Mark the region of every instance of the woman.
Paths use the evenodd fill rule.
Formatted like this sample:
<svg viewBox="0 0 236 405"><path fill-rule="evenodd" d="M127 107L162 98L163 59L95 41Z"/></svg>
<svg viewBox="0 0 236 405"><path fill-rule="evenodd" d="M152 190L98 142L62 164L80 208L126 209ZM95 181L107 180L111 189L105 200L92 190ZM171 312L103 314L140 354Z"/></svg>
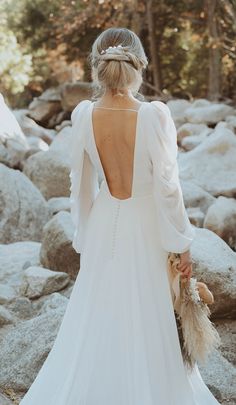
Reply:
<svg viewBox="0 0 236 405"><path fill-rule="evenodd" d="M71 214L75 229L73 240L73 248L81 254L80 269L59 331L53 347L34 382L20 405L212 405L218 403L201 378L197 365L191 373L185 368L181 353L167 272L167 261L168 251L181 253L180 269L183 277L191 278L192 268L190 247L196 232L187 217L178 175L176 129L169 110L165 103L140 101L138 90L142 82L142 74L148 63L140 39L131 31L124 28L110 28L102 33L93 44L91 55L92 75L96 90L95 101L82 100L72 112L71 174Z"/></svg>

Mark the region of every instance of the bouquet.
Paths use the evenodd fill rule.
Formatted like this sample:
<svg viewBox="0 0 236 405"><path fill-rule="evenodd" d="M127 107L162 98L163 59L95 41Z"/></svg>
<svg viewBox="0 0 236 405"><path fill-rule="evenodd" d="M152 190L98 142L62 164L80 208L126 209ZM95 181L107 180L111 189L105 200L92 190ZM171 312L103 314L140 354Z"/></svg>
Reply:
<svg viewBox="0 0 236 405"><path fill-rule="evenodd" d="M177 267L180 262L180 253L168 253L168 275L171 283L174 311L183 359L185 364L192 370L195 364L195 363L204 361L209 353L215 348L219 347L221 340L219 335L209 317L211 313L208 306L214 302L214 296L208 288L206 284L202 282L198 282L195 278L191 278L185 281Z"/></svg>

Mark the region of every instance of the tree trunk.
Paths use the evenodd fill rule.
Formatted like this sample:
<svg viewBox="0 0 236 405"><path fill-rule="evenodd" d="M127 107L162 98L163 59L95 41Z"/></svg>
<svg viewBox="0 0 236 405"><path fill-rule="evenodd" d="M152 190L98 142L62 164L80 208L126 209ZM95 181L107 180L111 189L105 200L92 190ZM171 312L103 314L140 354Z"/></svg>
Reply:
<svg viewBox="0 0 236 405"><path fill-rule="evenodd" d="M156 45L156 38L154 25L153 14L153 1L151 0L147 0L146 4L147 8L147 18L149 37L150 50L152 69L154 86L157 94L161 94L162 86L161 72L160 63L160 58L157 46Z"/></svg>
<svg viewBox="0 0 236 405"><path fill-rule="evenodd" d="M216 12L217 0L205 0L205 8L207 15L207 26L209 37L209 62L208 85L208 91L207 95L208 99L214 101L218 101L220 97L221 93L221 88L220 90L221 85L220 80L221 82L221 58L220 41L217 23L217 14Z"/></svg>

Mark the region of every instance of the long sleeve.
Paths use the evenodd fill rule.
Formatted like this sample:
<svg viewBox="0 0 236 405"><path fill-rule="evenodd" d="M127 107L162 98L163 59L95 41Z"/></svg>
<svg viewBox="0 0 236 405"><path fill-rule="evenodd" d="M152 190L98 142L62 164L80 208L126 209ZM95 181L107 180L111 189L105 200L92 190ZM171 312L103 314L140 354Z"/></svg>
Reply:
<svg viewBox="0 0 236 405"><path fill-rule="evenodd" d="M190 222L184 204L182 190L180 185L177 158L178 149L177 142L177 131L168 106L162 102L158 101L151 101L152 111L152 129L150 136L149 150L153 167L153 179L154 195L158 222L160 227L160 236L163 249L168 252L179 253L187 251L190 247L195 235L195 231L194 227Z"/></svg>
<svg viewBox="0 0 236 405"><path fill-rule="evenodd" d="M73 223L75 227L72 244L77 253L82 253L85 237L86 228L89 215L91 209L94 201L99 190L99 186L97 177L97 173L85 148L86 123L85 119L86 115L82 113L85 103L81 101L72 112L71 116L72 124L72 132L70 148L70 164L71 168L70 173L70 210Z"/></svg>

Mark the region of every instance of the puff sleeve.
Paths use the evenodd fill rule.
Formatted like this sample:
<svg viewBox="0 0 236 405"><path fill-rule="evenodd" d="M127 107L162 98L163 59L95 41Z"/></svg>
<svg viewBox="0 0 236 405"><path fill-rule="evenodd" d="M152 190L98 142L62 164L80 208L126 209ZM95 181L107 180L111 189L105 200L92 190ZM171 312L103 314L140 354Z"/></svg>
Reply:
<svg viewBox="0 0 236 405"><path fill-rule="evenodd" d="M177 160L178 147L177 144L177 131L168 106L164 103L160 101L151 101L152 111L152 130L150 135L149 151L151 158L153 170L153 180L154 194L157 217L160 229L160 236L163 249L169 252L180 253L187 251L190 247L195 235L195 231L194 227L190 222L184 204L182 191L179 179L179 170Z"/></svg>
<svg viewBox="0 0 236 405"><path fill-rule="evenodd" d="M71 113L72 128L71 141L69 149L70 153L70 201L70 210L72 221L74 225L74 231L72 243L73 248L75 249L77 253L82 253L84 242L87 223L90 211L97 194L99 190L99 186L96 171L85 148L86 124L84 110L85 104L82 100Z"/></svg>

